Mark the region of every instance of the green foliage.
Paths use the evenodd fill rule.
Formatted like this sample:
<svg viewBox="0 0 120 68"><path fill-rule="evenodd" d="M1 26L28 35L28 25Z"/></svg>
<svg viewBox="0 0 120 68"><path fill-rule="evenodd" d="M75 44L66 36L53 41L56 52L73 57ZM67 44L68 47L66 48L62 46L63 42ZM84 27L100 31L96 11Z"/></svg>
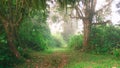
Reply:
<svg viewBox="0 0 120 68"><path fill-rule="evenodd" d="M53 40L53 45L51 46L56 47L65 47L66 45L66 44L65 40L64 40L62 35L60 34L55 34L52 36Z"/></svg>
<svg viewBox="0 0 120 68"><path fill-rule="evenodd" d="M21 60L25 61L24 60L24 59L28 59L31 58L30 54L29 54L31 50L28 48L23 48L19 46L17 47L19 48L17 48L21 56Z"/></svg>
<svg viewBox="0 0 120 68"><path fill-rule="evenodd" d="M67 8L67 5L71 5L73 7L77 4L75 3L81 1L79 0L57 0L61 8L65 8L63 7Z"/></svg>
<svg viewBox="0 0 120 68"><path fill-rule="evenodd" d="M9 66L9 64L7 63L11 62L11 57L12 59L11 55L12 56L7 45L6 35L1 23L0 21L0 30L1 28L0 37L0 67L4 68L6 63L6 66Z"/></svg>
<svg viewBox="0 0 120 68"><path fill-rule="evenodd" d="M46 16L43 16L43 13L45 13L46 5L46 0L1 0L0 3L0 30L1 28L0 35L0 68L12 68L10 67L12 64L16 64L16 63L18 59L16 58L15 57L11 52L9 49L10 47L8 46L6 36L5 31L2 24L1 25L1 20L2 22L2 23L7 24L8 24L8 31L13 32L9 30L13 29L9 26L14 26L15 28L20 27L20 31L22 28L24 29L23 27L19 26L20 24L18 23L22 23L22 22L21 22L24 17L25 16L29 16L31 11L34 9L34 10L38 9L42 11L43 12L41 16L41 17L45 17L45 19L42 18L43 22L44 20L45 22ZM35 42L31 40L34 40L34 38L29 38L29 41L28 38L29 37L25 34L24 33L27 33L27 29L26 32L18 31L17 30L16 28L16 35L18 35L17 31L18 33L19 32L19 33L19 37L17 39L16 37L18 36L15 36L15 41L14 41L17 46L17 47L21 54L21 56L27 57L27 53L25 52L28 52L24 50L25 45L23 44L27 42L28 43L30 43L27 45L38 44L36 39L35 38ZM30 27L26 27L25 23L23 21L23 23L24 27L28 28ZM35 32L33 32L31 36L33 37L33 34L35 34ZM46 40L42 40L45 42L43 43L46 43ZM3 22L3 21L4 20L8 22ZM41 46L41 49L44 49L45 47L42 48ZM30 24L32 27L31 23ZM29 32L30 33L31 35L31 32ZM40 41L41 41L41 40L37 40ZM24 31L26 30L22 30ZM21 34L20 32L21 32L22 32ZM14 32L13 34L15 34ZM10 23L11 22L13 23ZM27 25L28 26L28 24ZM30 37L30 35L29 36Z"/></svg>
<svg viewBox="0 0 120 68"><path fill-rule="evenodd" d="M79 49L82 48L83 36L81 35L73 35L75 36L71 36L68 42L68 46L75 49Z"/></svg>
<svg viewBox="0 0 120 68"><path fill-rule="evenodd" d="M7 41L6 34L2 26L1 27L0 25L1 30L0 35L0 68L13 68L13 65L20 63L24 61L23 59L17 59L10 50L9 45L8 47ZM25 52L21 52L23 53ZM1 22L0 24L1 25ZM25 55L26 54L24 54L24 55ZM23 55L22 54L22 56L23 56Z"/></svg>
<svg viewBox="0 0 120 68"><path fill-rule="evenodd" d="M116 48L115 47L112 51L113 55L117 57L119 57L120 55L120 49Z"/></svg>
<svg viewBox="0 0 120 68"><path fill-rule="evenodd" d="M6 34L2 26L1 27L1 22L0 24L1 31L0 34L0 68L12 68L12 67L15 62L16 64L18 60L17 59L12 53L10 50L8 45L7 44Z"/></svg>
<svg viewBox="0 0 120 68"><path fill-rule="evenodd" d="M53 36L53 40L54 42L52 47L61 47L62 43L61 43L60 39L57 38Z"/></svg>
<svg viewBox="0 0 120 68"><path fill-rule="evenodd" d="M99 53L111 53L113 49L119 48L120 46L120 40L119 42L120 38L120 29L116 27L112 26L94 26L91 28L90 43L90 47L94 52Z"/></svg>
<svg viewBox="0 0 120 68"><path fill-rule="evenodd" d="M26 19L22 22L25 22L21 25L19 33L20 37L20 39L22 43L21 45L24 45L21 47L28 47L34 50L42 50L46 49L49 45L50 43L51 45L51 35L48 27L45 21L46 21L46 15L43 14L42 11L36 11L32 13L31 12L31 17Z"/></svg>
<svg viewBox="0 0 120 68"><path fill-rule="evenodd" d="M10 50L9 51L8 45L0 45L0 67L4 68L8 68L11 67L9 68L13 67L13 64L17 64L19 62L20 64L20 61L14 56Z"/></svg>
<svg viewBox="0 0 120 68"><path fill-rule="evenodd" d="M21 15L22 13L23 15L27 13L28 14L29 13L29 9L32 10L30 9L35 9L33 10L37 9L45 11L47 4L46 5L46 0L16 0L18 1L14 0L10 1L12 0L8 1L10 0L1 0L0 5L0 15L5 16L9 15L8 16L8 18L10 14L11 16L10 20L11 19L15 20L19 19L19 18ZM11 14L12 12L12 16Z"/></svg>

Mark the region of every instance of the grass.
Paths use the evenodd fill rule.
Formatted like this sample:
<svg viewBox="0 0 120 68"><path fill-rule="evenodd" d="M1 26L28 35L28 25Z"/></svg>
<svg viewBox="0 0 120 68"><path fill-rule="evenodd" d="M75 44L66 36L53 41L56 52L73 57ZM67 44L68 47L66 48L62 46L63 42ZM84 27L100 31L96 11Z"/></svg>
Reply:
<svg viewBox="0 0 120 68"><path fill-rule="evenodd" d="M20 64L15 67L18 68L120 68L120 59L115 57L116 56L108 55L98 55L87 53L77 51L73 51L68 49L67 50L64 48L60 49L62 48L58 48L56 49L49 49L44 52L41 52L31 51L30 56L31 54L31 59L27 59L25 63Z"/></svg>
<svg viewBox="0 0 120 68"><path fill-rule="evenodd" d="M43 52L41 53L48 53L61 52L68 52L72 50L70 49L69 49L66 47L62 47L58 48L60 47L56 47L54 48L50 48L46 50Z"/></svg>
<svg viewBox="0 0 120 68"><path fill-rule="evenodd" d="M80 55L78 51L77 54L75 51L74 56L69 57L72 58L68 61L70 62L64 67L67 68L120 68L120 59L115 57L111 55L97 55L86 53L82 53L81 51Z"/></svg>

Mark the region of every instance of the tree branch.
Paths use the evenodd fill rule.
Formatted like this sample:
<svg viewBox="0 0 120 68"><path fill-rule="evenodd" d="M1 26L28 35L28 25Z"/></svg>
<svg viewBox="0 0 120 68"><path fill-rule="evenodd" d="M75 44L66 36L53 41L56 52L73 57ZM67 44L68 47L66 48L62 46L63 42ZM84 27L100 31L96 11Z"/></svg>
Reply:
<svg viewBox="0 0 120 68"><path fill-rule="evenodd" d="M0 20L3 22L1 23L8 22L0 13Z"/></svg>
<svg viewBox="0 0 120 68"><path fill-rule="evenodd" d="M5 29L7 28L9 23L8 20L6 20L0 13L0 20L2 23Z"/></svg>
<svg viewBox="0 0 120 68"><path fill-rule="evenodd" d="M21 13L20 16L18 20L16 22L17 27L22 20L23 16Z"/></svg>
<svg viewBox="0 0 120 68"><path fill-rule="evenodd" d="M108 6L114 1L112 0L107 4L102 7L102 8L95 12L96 14L101 11Z"/></svg>
<svg viewBox="0 0 120 68"><path fill-rule="evenodd" d="M82 19L87 19L85 17L81 17L78 13L79 16L74 16L70 15L70 18Z"/></svg>
<svg viewBox="0 0 120 68"><path fill-rule="evenodd" d="M95 11L95 9L97 1L96 0L92 0L91 3L91 7L93 14Z"/></svg>
<svg viewBox="0 0 120 68"><path fill-rule="evenodd" d="M86 17L84 17L82 12L77 6L75 8L77 13L78 13L79 20L80 19L86 19Z"/></svg>
<svg viewBox="0 0 120 68"><path fill-rule="evenodd" d="M71 18L76 18L76 19L86 19L86 17L84 17L82 11L81 11L78 6L75 6L76 12L78 14L76 16L72 16L71 14L70 15ZM77 16L78 15L78 16Z"/></svg>
<svg viewBox="0 0 120 68"><path fill-rule="evenodd" d="M78 14L82 17L83 17L83 13L82 12L77 5L75 8Z"/></svg>

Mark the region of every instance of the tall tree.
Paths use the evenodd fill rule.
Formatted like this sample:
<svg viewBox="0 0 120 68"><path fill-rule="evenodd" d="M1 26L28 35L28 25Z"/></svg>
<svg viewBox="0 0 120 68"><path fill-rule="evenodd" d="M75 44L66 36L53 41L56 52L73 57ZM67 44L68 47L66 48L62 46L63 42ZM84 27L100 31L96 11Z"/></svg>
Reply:
<svg viewBox="0 0 120 68"><path fill-rule="evenodd" d="M62 7L66 7L66 9L68 5L71 5L72 8L76 10L76 17L72 17L75 18L77 18L82 19L84 27L83 30L84 28L84 33L83 48L86 49L88 47L89 43L89 37L91 25L94 20L98 18L92 19L97 16L94 15L96 15L104 9L108 8L108 5L109 7L112 2L112 0L107 0L105 1L109 2L100 9L96 11L95 8L96 8L97 0L58 0L60 4Z"/></svg>
<svg viewBox="0 0 120 68"><path fill-rule="evenodd" d="M10 49L17 58L21 57L20 56L20 55L16 47L15 42L18 42L17 37L16 39L17 34L17 30L24 16L28 16L29 12L34 9L36 9L45 10L46 6L46 0L1 0L0 3L0 20L2 23L4 28L7 35L7 41Z"/></svg>

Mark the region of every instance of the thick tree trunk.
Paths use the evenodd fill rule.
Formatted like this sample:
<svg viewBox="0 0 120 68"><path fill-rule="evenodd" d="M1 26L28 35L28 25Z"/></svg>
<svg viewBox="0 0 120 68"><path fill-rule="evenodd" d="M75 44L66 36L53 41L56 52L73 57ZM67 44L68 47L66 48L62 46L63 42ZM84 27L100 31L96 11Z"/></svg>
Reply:
<svg viewBox="0 0 120 68"><path fill-rule="evenodd" d="M14 30L14 26L11 24L7 22L5 22L3 23L4 27L4 28L6 32L7 36L7 40L9 47L11 51L16 57L16 58L20 58L20 54L16 48L15 44L14 41L15 43Z"/></svg>
<svg viewBox="0 0 120 68"><path fill-rule="evenodd" d="M91 22L88 20L90 19L87 19L83 20L84 29L84 33L83 44L83 49L87 50L85 49L88 48L89 42L90 29L91 24L90 26Z"/></svg>

